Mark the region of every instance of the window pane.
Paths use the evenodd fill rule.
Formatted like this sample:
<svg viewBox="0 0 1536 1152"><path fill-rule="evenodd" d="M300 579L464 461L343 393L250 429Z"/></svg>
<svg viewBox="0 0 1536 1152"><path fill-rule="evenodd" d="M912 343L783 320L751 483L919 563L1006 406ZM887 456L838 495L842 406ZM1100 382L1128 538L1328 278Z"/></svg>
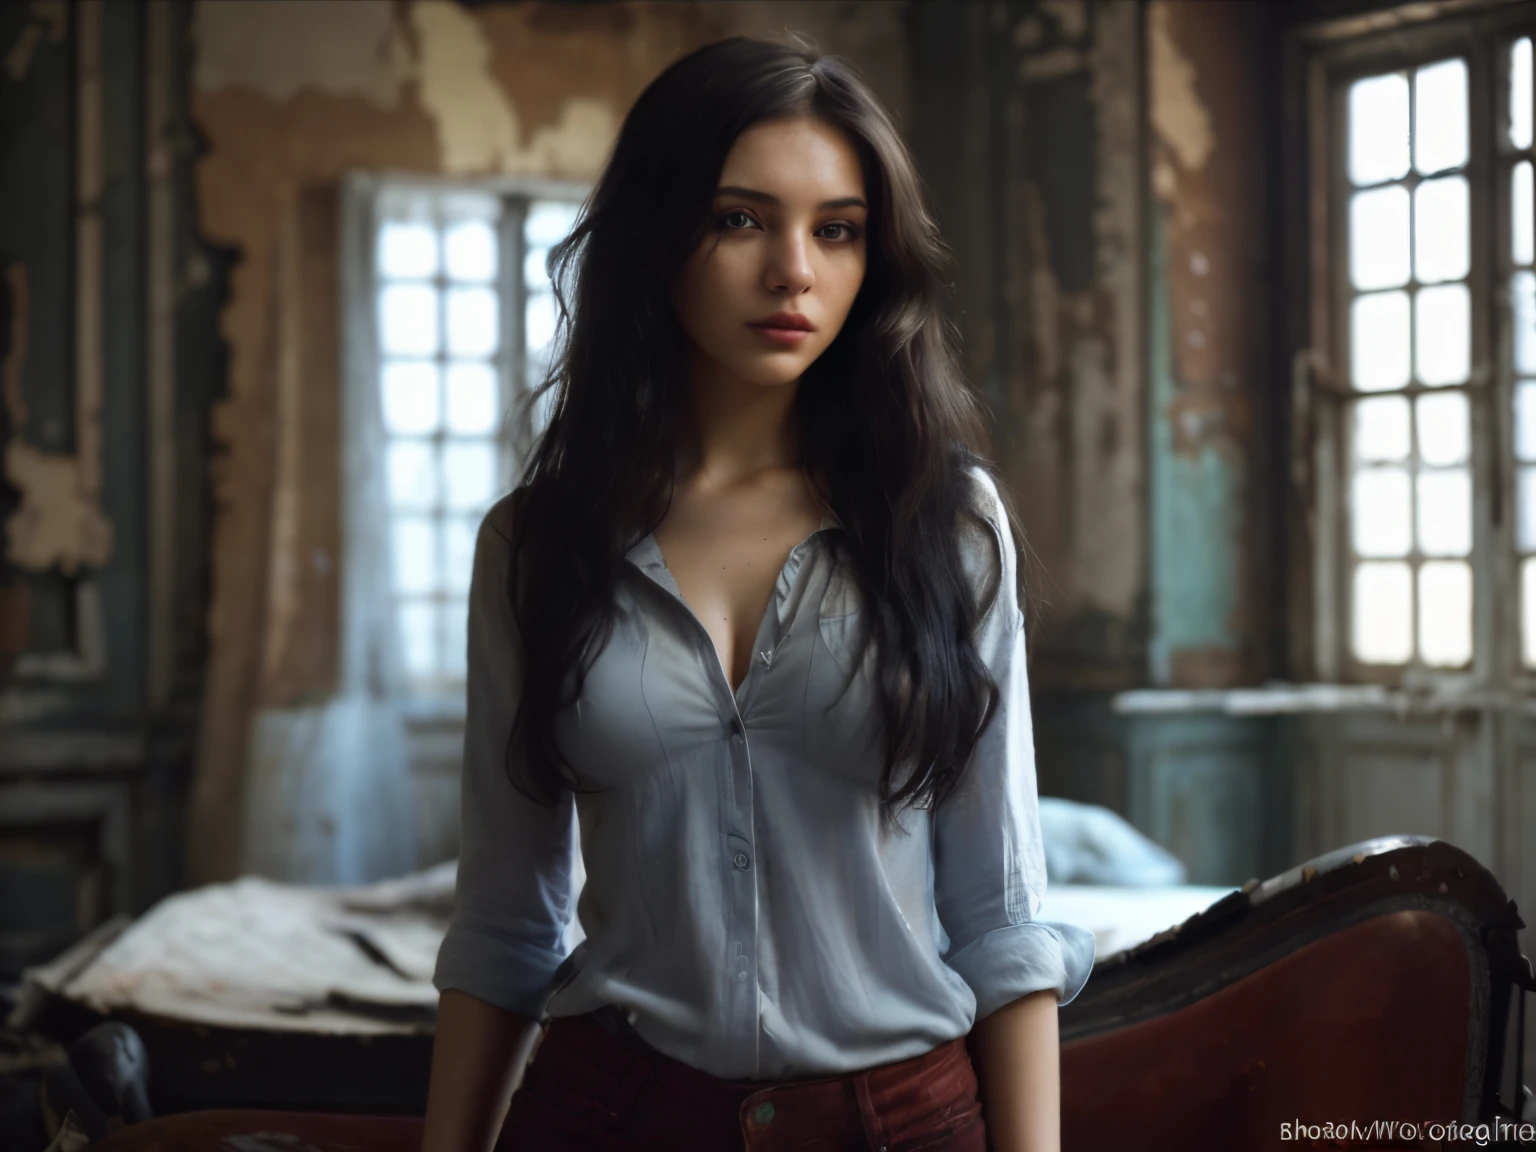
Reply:
<svg viewBox="0 0 1536 1152"><path fill-rule="evenodd" d="M484 435L495 431L498 405L496 373L490 364L483 362L460 362L449 365L447 376L447 407L446 423L449 430L456 434Z"/></svg>
<svg viewBox="0 0 1536 1152"><path fill-rule="evenodd" d="M559 201L538 201L531 204L525 221L524 232L528 246L548 248L566 237L575 224L579 208L575 203Z"/></svg>
<svg viewBox="0 0 1536 1152"><path fill-rule="evenodd" d="M1517 384L1515 410L1515 449L1518 460L1536 462L1536 381L1526 380Z"/></svg>
<svg viewBox="0 0 1536 1152"><path fill-rule="evenodd" d="M1352 282L1357 289L1365 290L1401 286L1409 279L1409 198L1407 190L1400 186L1389 186L1355 194L1352 198L1350 210L1350 261Z"/></svg>
<svg viewBox="0 0 1536 1152"><path fill-rule="evenodd" d="M1358 402L1355 408L1355 459L1361 463L1400 461L1408 456L1410 447L1409 411L1407 399L1399 397L1382 397Z"/></svg>
<svg viewBox="0 0 1536 1152"><path fill-rule="evenodd" d="M1351 180L1358 185L1371 184L1400 177L1408 171L1409 144L1408 86L1405 75L1394 73L1358 81L1351 86L1349 96L1349 164Z"/></svg>
<svg viewBox="0 0 1536 1152"><path fill-rule="evenodd" d="M487 356L495 352L499 342L498 301L496 292L487 288L457 288L449 291L447 301L448 349L451 355L468 357Z"/></svg>
<svg viewBox="0 0 1536 1152"><path fill-rule="evenodd" d="M1427 173L1459 166L1466 162L1468 151L1467 71L1464 60L1453 59L1420 69L1415 77L1415 98L1414 161L1418 172Z"/></svg>
<svg viewBox="0 0 1536 1152"><path fill-rule="evenodd" d="M1536 273L1524 271L1515 273L1511 278L1512 306L1514 330L1515 369L1522 374L1536 374Z"/></svg>
<svg viewBox="0 0 1536 1152"><path fill-rule="evenodd" d="M442 671L444 676L457 680L463 680L467 674L467 602L454 601L442 606L441 615L443 632Z"/></svg>
<svg viewBox="0 0 1536 1152"><path fill-rule="evenodd" d="M1466 395L1460 392L1419 396L1417 400L1417 429L1420 459L1427 464L1435 466L1455 465L1467 460L1469 453L1469 409Z"/></svg>
<svg viewBox="0 0 1536 1152"><path fill-rule="evenodd" d="M447 229L444 240L445 259L448 277L455 280L477 282L485 282L494 279L497 267L497 235L491 224L483 220L470 220L453 224Z"/></svg>
<svg viewBox="0 0 1536 1152"><path fill-rule="evenodd" d="M435 527L431 518L420 516L402 516L394 518L392 526L392 544L394 560L395 589L402 594L415 594L432 592L436 589L438 555Z"/></svg>
<svg viewBox="0 0 1536 1152"><path fill-rule="evenodd" d="M1466 276L1469 269L1469 229L1468 186L1465 177L1455 176L1424 182L1415 192L1414 245L1414 276L1421 282L1456 280Z"/></svg>
<svg viewBox="0 0 1536 1152"><path fill-rule="evenodd" d="M410 356L430 356L436 353L439 341L437 294L431 286L400 284L383 287L379 297L379 313L380 345L387 355Z"/></svg>
<svg viewBox="0 0 1536 1152"><path fill-rule="evenodd" d="M1455 668L1467 664L1472 656L1472 586L1470 566L1462 562L1428 562L1419 570L1419 645L1421 657L1426 664Z"/></svg>
<svg viewBox="0 0 1536 1152"><path fill-rule="evenodd" d="M1408 472L1400 468L1372 468L1357 472L1353 479L1351 516L1354 547L1359 555L1369 557L1388 557L1405 556L1409 551L1411 539L1409 485Z"/></svg>
<svg viewBox="0 0 1536 1152"><path fill-rule="evenodd" d="M1525 467L1518 470L1517 478L1516 521L1516 545L1521 552L1536 552L1536 468Z"/></svg>
<svg viewBox="0 0 1536 1152"><path fill-rule="evenodd" d="M1533 217L1536 213L1533 203L1532 163L1528 161L1515 165L1512 171L1511 224L1511 255L1513 263L1520 265L1530 265L1536 258L1536 249L1533 245Z"/></svg>
<svg viewBox="0 0 1536 1152"><path fill-rule="evenodd" d="M548 293L529 296L526 304L525 317L526 349L530 354L543 351L550 343L555 335L556 325L556 307L553 295Z"/></svg>
<svg viewBox="0 0 1536 1152"><path fill-rule="evenodd" d="M1467 556L1471 550L1471 492L1469 476L1465 470L1421 472L1417 479L1417 511L1419 548L1423 554L1435 556Z"/></svg>
<svg viewBox="0 0 1536 1152"><path fill-rule="evenodd" d="M1536 667L1536 558L1524 560L1521 567L1522 650L1524 662L1528 667Z"/></svg>
<svg viewBox="0 0 1536 1152"><path fill-rule="evenodd" d="M419 279L434 276L438 269L438 238L435 229L427 223L399 221L390 221L383 224L378 235L377 263L380 276L391 279Z"/></svg>
<svg viewBox="0 0 1536 1152"><path fill-rule="evenodd" d="M438 497L432 444L426 441L414 440L393 440L388 444L386 460L390 505L403 509L427 509L434 506Z"/></svg>
<svg viewBox="0 0 1536 1152"><path fill-rule="evenodd" d="M1405 663L1411 654L1411 585L1409 567L1405 562L1391 563L1364 563L1357 566L1354 573L1352 604L1352 644L1356 658L1367 663Z"/></svg>
<svg viewBox="0 0 1536 1152"><path fill-rule="evenodd" d="M447 591L458 594L468 594L473 565L473 556L478 522L471 517L450 516L445 518L442 524L443 558L443 582Z"/></svg>
<svg viewBox="0 0 1536 1152"><path fill-rule="evenodd" d="M426 434L436 430L439 418L438 372L436 365L430 362L390 361L385 364L382 375L382 394L383 416L386 429L393 434Z"/></svg>
<svg viewBox="0 0 1536 1152"><path fill-rule="evenodd" d="M1353 303L1351 315L1351 375L1355 388L1366 391L1380 391L1402 387L1409 382L1409 319L1407 294L1402 292L1388 292L1358 297Z"/></svg>
<svg viewBox="0 0 1536 1152"><path fill-rule="evenodd" d="M1415 320L1416 374L1421 385L1434 386L1466 382L1470 369L1470 297L1465 285L1455 284L1423 289L1417 294Z"/></svg>
<svg viewBox="0 0 1536 1152"><path fill-rule="evenodd" d="M496 448L491 442L451 442L444 446L443 471L445 505L451 510L483 512L489 506L496 494Z"/></svg>
<svg viewBox="0 0 1536 1152"><path fill-rule="evenodd" d="M435 622L435 605L430 602L408 602L401 603L399 610L399 624L402 660L407 675L414 679L427 679L437 674L438 662L436 657L437 641Z"/></svg>
<svg viewBox="0 0 1536 1152"><path fill-rule="evenodd" d="M1530 148L1532 141L1532 40L1528 36L1515 42L1511 49L1509 107L1510 116L1509 129L1510 143L1517 148Z"/></svg>

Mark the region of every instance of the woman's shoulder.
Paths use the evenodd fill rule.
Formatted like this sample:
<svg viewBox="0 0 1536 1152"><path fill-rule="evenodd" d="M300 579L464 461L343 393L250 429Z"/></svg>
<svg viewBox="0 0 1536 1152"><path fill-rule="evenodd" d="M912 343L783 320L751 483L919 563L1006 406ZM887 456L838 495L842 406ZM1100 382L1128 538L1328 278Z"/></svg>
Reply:
<svg viewBox="0 0 1536 1152"><path fill-rule="evenodd" d="M973 461L965 466L965 474L972 484L974 491L973 510L995 528L1006 527L1007 518L1000 492L989 465L979 461Z"/></svg>
<svg viewBox="0 0 1536 1152"><path fill-rule="evenodd" d="M1008 514L991 468L984 463L974 462L966 466L964 472L971 488L961 521L962 539L966 553L992 554L991 559L997 560L996 552L1010 537Z"/></svg>
<svg viewBox="0 0 1536 1152"><path fill-rule="evenodd" d="M972 488L971 499L960 525L961 556L966 575L979 603L988 604L1003 589L1012 587L1015 577L1015 549L1007 510L997 483L989 466L973 461L964 469Z"/></svg>

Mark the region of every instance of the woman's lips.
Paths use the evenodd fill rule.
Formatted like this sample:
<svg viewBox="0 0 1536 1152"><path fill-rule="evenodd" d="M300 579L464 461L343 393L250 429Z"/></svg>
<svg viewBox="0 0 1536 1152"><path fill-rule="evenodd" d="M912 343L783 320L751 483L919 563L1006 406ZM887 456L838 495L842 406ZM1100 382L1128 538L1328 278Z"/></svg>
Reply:
<svg viewBox="0 0 1536 1152"><path fill-rule="evenodd" d="M794 346L810 335L809 331L799 328L791 328L752 324L747 326L772 341L788 346Z"/></svg>

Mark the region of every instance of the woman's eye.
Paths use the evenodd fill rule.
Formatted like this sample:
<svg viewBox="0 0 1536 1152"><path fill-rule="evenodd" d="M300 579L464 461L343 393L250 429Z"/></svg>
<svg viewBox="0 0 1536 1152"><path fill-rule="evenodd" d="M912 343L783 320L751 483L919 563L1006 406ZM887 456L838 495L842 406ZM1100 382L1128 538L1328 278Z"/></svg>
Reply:
<svg viewBox="0 0 1536 1152"><path fill-rule="evenodd" d="M753 224L752 217L740 210L731 210L721 218L723 226L731 230L740 230Z"/></svg>
<svg viewBox="0 0 1536 1152"><path fill-rule="evenodd" d="M833 230L837 230L838 234L826 237L835 241L845 241L852 240L856 234L850 225L843 223L833 223L826 226L822 231Z"/></svg>

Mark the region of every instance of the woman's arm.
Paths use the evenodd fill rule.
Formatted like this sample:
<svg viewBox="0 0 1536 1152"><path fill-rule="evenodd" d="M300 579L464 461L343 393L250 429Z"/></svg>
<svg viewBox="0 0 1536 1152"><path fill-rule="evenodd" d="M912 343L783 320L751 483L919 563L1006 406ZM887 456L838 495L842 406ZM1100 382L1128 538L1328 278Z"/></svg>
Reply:
<svg viewBox="0 0 1536 1152"><path fill-rule="evenodd" d="M522 681L522 648L507 592L511 559L507 500L493 508L478 533L471 581L467 627L467 670L465 737L461 782L461 849L456 878L454 913L439 950L432 983L441 993L430 1080L425 1145L434 1152L483 1152L491 1147L538 1030L550 982L569 951L564 940L572 912L572 873L577 851L574 803L569 791L550 809L520 794L508 775L507 753Z"/></svg>
<svg viewBox="0 0 1536 1152"><path fill-rule="evenodd" d="M976 1023L973 1031L983 1111L991 1152L1060 1152L1060 1076L1057 1019L1058 1003L1054 990L1046 988L1011 1002Z"/></svg>
<svg viewBox="0 0 1536 1152"><path fill-rule="evenodd" d="M1094 935L1080 927L1036 920L1047 881L1040 826L1023 617L1015 590L1017 558L1002 506L989 476L977 473L990 505L986 535L966 534L967 575L977 590L997 589L976 633L977 649L1001 695L957 786L935 809L933 819L935 907L950 944L942 959L966 981L976 997L972 1042L992 1146L1000 1152L1058 1148L1060 1086L1056 1009L1076 995L1089 976L1094 954Z"/></svg>
<svg viewBox="0 0 1536 1152"><path fill-rule="evenodd" d="M489 1152L495 1142L512 1096L539 1032L538 1024L526 1015L498 1008L456 988L441 993L433 1051L422 1152Z"/></svg>

